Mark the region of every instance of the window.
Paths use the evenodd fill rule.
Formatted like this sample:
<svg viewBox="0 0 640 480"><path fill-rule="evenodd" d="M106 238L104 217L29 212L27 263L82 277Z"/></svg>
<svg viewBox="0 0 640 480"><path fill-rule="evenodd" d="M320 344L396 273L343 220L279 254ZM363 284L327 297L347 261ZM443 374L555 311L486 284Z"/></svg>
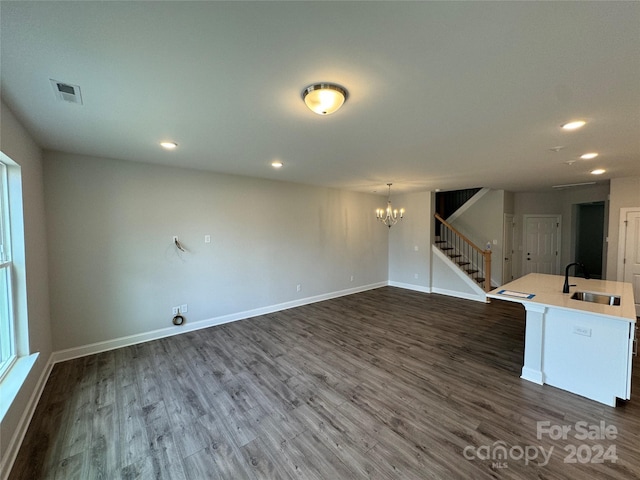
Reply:
<svg viewBox="0 0 640 480"><path fill-rule="evenodd" d="M10 217L7 167L4 163L0 163L0 380L16 359L15 324L13 312L13 299L12 276L13 265L11 255Z"/></svg>
<svg viewBox="0 0 640 480"><path fill-rule="evenodd" d="M22 180L22 168L0 150L0 393L0 422L2 422L10 408L16 400L22 386L35 366L40 353L31 351L29 341L26 276L26 252L25 248Z"/></svg>

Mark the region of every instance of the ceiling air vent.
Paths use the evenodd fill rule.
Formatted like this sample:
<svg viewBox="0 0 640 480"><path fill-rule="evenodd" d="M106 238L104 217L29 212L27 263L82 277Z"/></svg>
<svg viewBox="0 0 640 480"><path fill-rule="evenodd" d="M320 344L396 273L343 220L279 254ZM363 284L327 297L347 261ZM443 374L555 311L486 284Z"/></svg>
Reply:
<svg viewBox="0 0 640 480"><path fill-rule="evenodd" d="M50 79L55 95L58 100L81 105L83 104L80 90L79 86L57 81L57 80Z"/></svg>

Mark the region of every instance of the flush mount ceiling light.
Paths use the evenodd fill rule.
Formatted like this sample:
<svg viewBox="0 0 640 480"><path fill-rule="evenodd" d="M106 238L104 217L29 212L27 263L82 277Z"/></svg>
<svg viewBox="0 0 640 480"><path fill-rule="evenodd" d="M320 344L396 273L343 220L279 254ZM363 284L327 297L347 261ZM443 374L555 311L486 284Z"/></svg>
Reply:
<svg viewBox="0 0 640 480"><path fill-rule="evenodd" d="M397 223L398 219L402 219L406 210L403 207L399 210L393 209L390 198L390 191L392 183L388 183L388 198L387 205L386 209L380 208L376 210L376 218L384 224L390 228Z"/></svg>
<svg viewBox="0 0 640 480"><path fill-rule="evenodd" d="M565 130L574 130L578 129L582 127L586 124L586 121L580 120L575 120L561 125L561 128Z"/></svg>
<svg viewBox="0 0 640 480"><path fill-rule="evenodd" d="M586 153L580 156L581 159L585 159L586 160L595 158L599 155L597 154L599 153L593 152L589 153Z"/></svg>
<svg viewBox="0 0 640 480"><path fill-rule="evenodd" d="M592 170L590 173L594 175L600 175L606 172L606 170L602 169L594 169L596 170Z"/></svg>
<svg viewBox="0 0 640 480"><path fill-rule="evenodd" d="M160 145L163 148L167 150L172 150L176 148L177 148L177 143L173 142L168 142L164 141L166 142L161 142Z"/></svg>
<svg viewBox="0 0 640 480"><path fill-rule="evenodd" d="M338 85L329 83L319 83L310 85L303 90L302 97L308 108L319 115L328 115L334 113L342 106L346 99L347 95L347 91L342 87Z"/></svg>
<svg viewBox="0 0 640 480"><path fill-rule="evenodd" d="M271 163L271 166L276 169L278 169L282 167L283 166L283 162L276 160Z"/></svg>

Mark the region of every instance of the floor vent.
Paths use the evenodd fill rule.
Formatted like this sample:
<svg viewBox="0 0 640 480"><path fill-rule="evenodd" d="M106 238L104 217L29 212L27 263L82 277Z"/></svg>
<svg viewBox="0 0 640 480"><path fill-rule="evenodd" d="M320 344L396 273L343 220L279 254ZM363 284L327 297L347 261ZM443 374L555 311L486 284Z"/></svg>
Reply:
<svg viewBox="0 0 640 480"><path fill-rule="evenodd" d="M80 88L79 86L66 83L51 79L50 79L55 95L58 100L81 105L83 104L82 99Z"/></svg>

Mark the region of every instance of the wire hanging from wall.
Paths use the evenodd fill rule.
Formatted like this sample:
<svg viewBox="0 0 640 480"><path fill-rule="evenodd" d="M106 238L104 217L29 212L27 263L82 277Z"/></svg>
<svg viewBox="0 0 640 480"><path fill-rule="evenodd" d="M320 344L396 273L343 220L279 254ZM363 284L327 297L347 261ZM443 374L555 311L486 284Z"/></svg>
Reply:
<svg viewBox="0 0 640 480"><path fill-rule="evenodd" d="M184 247L180 242L177 237L174 237L174 243L177 249L178 249L183 252L187 252L186 251Z"/></svg>

